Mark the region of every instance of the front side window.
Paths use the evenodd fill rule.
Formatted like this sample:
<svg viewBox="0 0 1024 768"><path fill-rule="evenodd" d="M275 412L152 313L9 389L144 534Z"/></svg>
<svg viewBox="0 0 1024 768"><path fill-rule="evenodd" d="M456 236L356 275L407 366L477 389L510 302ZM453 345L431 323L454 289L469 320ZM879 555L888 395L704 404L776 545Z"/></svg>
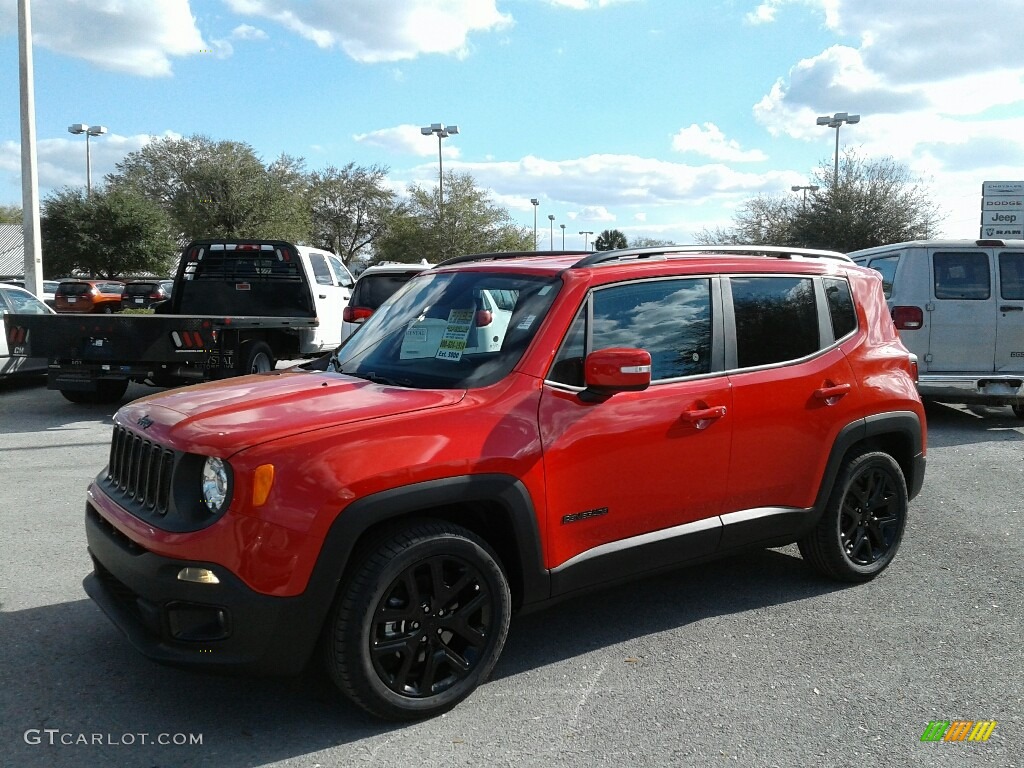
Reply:
<svg viewBox="0 0 1024 768"><path fill-rule="evenodd" d="M337 278L338 284L343 287L347 287L352 288L354 280L351 274L342 261L337 256L331 255L327 256Z"/></svg>
<svg viewBox="0 0 1024 768"><path fill-rule="evenodd" d="M820 348L817 312L812 278L774 277L735 277L730 279L736 329L737 363L740 368L754 367L795 360L814 353Z"/></svg>
<svg viewBox="0 0 1024 768"><path fill-rule="evenodd" d="M562 283L558 278L475 271L442 273L426 273L411 280L407 286L385 302L386 311L374 313L354 335L331 358L328 370L384 383L419 388L470 388L491 385L505 376L519 360L544 319ZM505 298L500 305L493 297L499 291Z"/></svg>
<svg viewBox="0 0 1024 768"><path fill-rule="evenodd" d="M934 287L936 299L976 300L985 300L991 296L991 279L988 253L982 252L938 252L933 255Z"/></svg>
<svg viewBox="0 0 1024 768"><path fill-rule="evenodd" d="M704 277L628 283L595 290L590 299L592 325L589 347L587 343L588 307L583 308L573 323L557 354L547 379L575 386L584 386L583 363L587 352L616 347L639 348L650 353L652 360L652 382L710 373L712 340L710 279Z"/></svg>
<svg viewBox="0 0 1024 768"><path fill-rule="evenodd" d="M1005 300L1024 300L1024 252L1017 251L999 253L1000 291L1001 298Z"/></svg>

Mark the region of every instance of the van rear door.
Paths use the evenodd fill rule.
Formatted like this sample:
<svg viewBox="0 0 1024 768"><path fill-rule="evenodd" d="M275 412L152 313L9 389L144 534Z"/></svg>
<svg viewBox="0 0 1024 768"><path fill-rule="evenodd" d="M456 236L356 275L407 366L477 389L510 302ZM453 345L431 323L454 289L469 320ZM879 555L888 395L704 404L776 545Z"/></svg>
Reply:
<svg viewBox="0 0 1024 768"><path fill-rule="evenodd" d="M931 252L932 301L929 306L929 354L927 370L933 372L990 372L994 370L998 305L998 299L993 287L992 252L986 249L967 249L943 248Z"/></svg>
<svg viewBox="0 0 1024 768"><path fill-rule="evenodd" d="M1024 250L1007 250L998 252L998 312L996 326L995 367L996 372L1015 373L1024 372Z"/></svg>

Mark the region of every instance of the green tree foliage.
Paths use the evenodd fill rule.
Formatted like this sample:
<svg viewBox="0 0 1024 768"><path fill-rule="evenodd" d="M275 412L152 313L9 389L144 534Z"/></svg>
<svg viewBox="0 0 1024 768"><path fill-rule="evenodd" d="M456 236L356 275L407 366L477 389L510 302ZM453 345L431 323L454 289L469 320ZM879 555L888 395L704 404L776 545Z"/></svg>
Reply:
<svg viewBox="0 0 1024 768"><path fill-rule="evenodd" d="M443 205L439 211L438 190L411 185L408 190L409 199L401 206L396 207L389 219L387 232L376 242L374 250L378 260L416 262L423 258L433 262L461 254L501 251L533 250L533 231L516 225L506 210L493 204L488 193L476 186L471 174L448 172L445 176Z"/></svg>
<svg viewBox="0 0 1024 768"><path fill-rule="evenodd" d="M675 244L672 241L642 236L633 239L629 244L629 247L641 248L652 247L667 246Z"/></svg>
<svg viewBox="0 0 1024 768"><path fill-rule="evenodd" d="M274 238L304 242L309 236L309 216L304 197L306 185L302 160L284 155L266 167L249 144L231 141L214 141L204 135L180 139L166 138L151 142L141 149L126 156L107 181L113 189L131 189L160 205L171 218L182 241L203 237Z"/></svg>
<svg viewBox="0 0 1024 768"><path fill-rule="evenodd" d="M20 206L12 205L0 205L0 224L22 224L22 210Z"/></svg>
<svg viewBox="0 0 1024 768"><path fill-rule="evenodd" d="M47 197L42 203L41 228L44 271L46 277L63 276L77 272L108 278L147 274L164 275L170 273L177 250L170 219L157 204L130 190L96 190L88 197L83 190L65 187Z"/></svg>
<svg viewBox="0 0 1024 768"><path fill-rule="evenodd" d="M628 243L624 234L619 229L606 229L599 234L594 242L595 250L600 251L614 250L628 247Z"/></svg>
<svg viewBox="0 0 1024 768"><path fill-rule="evenodd" d="M396 194L386 187L387 168L379 166L362 167L349 163L340 169L334 166L309 174L306 197L311 217L311 241L336 253L348 265L358 256L371 250L376 242L386 231L396 207Z"/></svg>
<svg viewBox="0 0 1024 768"><path fill-rule="evenodd" d="M831 249L844 252L902 241L935 237L942 216L920 180L913 177L908 168L889 157L878 159L863 158L853 149L844 152L840 162L839 185L835 184L833 161L823 161L812 175L812 182L821 188L809 196L805 208L802 198L792 195L759 196L744 202L735 214L732 226L701 231L696 240L703 244L722 243L770 244Z"/></svg>

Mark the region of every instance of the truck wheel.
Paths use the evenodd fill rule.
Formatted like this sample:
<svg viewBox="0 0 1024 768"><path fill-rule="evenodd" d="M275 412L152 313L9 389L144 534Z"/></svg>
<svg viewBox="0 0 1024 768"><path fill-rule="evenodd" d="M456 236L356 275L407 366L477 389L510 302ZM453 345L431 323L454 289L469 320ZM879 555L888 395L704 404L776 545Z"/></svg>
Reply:
<svg viewBox="0 0 1024 768"><path fill-rule="evenodd" d="M841 581L864 582L871 580L887 567L894 557L901 541L907 517L908 495L904 476L898 463L888 454L881 452L869 452L847 458L844 462L818 525L798 543L801 554L814 568L824 575Z"/></svg>
<svg viewBox="0 0 1024 768"><path fill-rule="evenodd" d="M267 343L260 341L250 341L241 345L240 363L238 370L240 375L255 373L262 373L274 370L275 362L271 348Z"/></svg>
<svg viewBox="0 0 1024 768"><path fill-rule="evenodd" d="M60 390L61 395L70 402L78 404L106 404L118 402L124 395L128 387L129 382L126 378L117 380L101 380L96 382L97 387L95 391Z"/></svg>
<svg viewBox="0 0 1024 768"><path fill-rule="evenodd" d="M495 554L485 542L464 528L441 521L422 521L401 530L369 551L342 584L325 629L324 655L328 672L347 698L376 716L397 720L424 718L443 713L471 694L489 675L503 648L509 624L511 600L507 581Z"/></svg>

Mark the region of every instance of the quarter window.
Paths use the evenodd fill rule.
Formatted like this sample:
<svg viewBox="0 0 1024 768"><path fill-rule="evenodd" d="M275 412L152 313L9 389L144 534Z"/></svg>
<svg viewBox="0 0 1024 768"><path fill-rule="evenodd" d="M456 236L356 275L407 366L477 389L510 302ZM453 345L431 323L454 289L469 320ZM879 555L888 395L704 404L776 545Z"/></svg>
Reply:
<svg viewBox="0 0 1024 768"><path fill-rule="evenodd" d="M834 337L837 341L855 330L857 326L857 319L849 284L845 279L831 278L824 278L823 282L833 330Z"/></svg>
<svg viewBox="0 0 1024 768"><path fill-rule="evenodd" d="M794 360L814 353L820 348L816 303L812 278L768 277L747 277L730 279L736 328L737 362L740 368L752 367Z"/></svg>
<svg viewBox="0 0 1024 768"><path fill-rule="evenodd" d="M869 267L877 271L882 275L883 291L885 298L890 298L892 294L896 272L900 259L900 255L894 255L871 260L868 264Z"/></svg>
<svg viewBox="0 0 1024 768"><path fill-rule="evenodd" d="M991 280L988 254L983 252L940 252L933 255L934 287L936 299L974 300L985 300L991 297Z"/></svg>

